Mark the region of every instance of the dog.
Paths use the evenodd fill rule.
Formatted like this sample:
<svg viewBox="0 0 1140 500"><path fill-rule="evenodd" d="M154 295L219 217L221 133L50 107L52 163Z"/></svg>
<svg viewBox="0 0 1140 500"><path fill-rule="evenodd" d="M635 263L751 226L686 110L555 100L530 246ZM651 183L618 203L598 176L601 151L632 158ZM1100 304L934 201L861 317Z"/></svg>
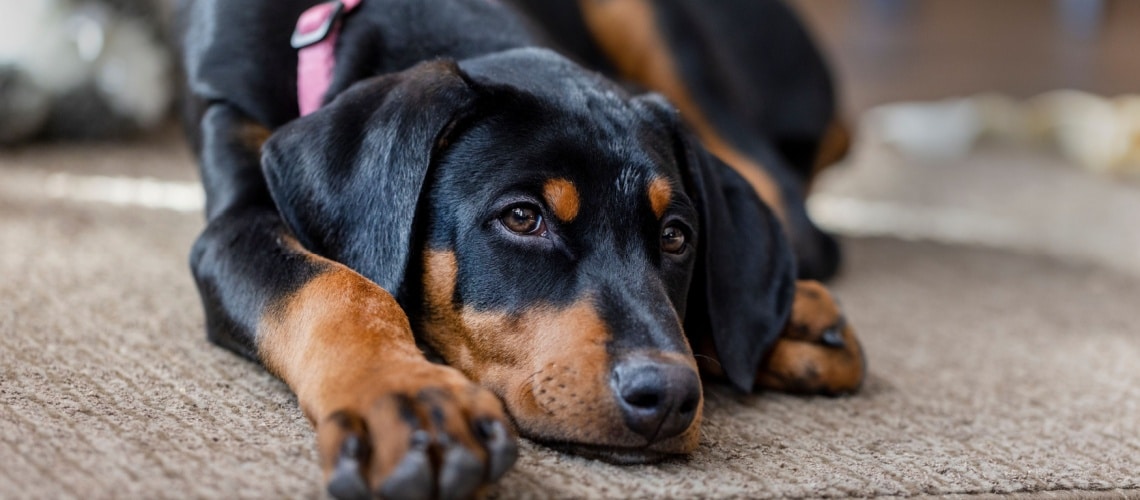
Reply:
<svg viewBox="0 0 1140 500"><path fill-rule="evenodd" d="M179 6L187 96L184 115L207 195L207 225L191 250L190 264L204 306L208 339L261 365L288 384L313 427L329 493L337 497L466 497L499 480L517 458L516 434L561 449L618 463L642 463L691 452L697 447L703 406L702 375L750 392L756 387L817 395L856 391L866 373L862 348L828 290L814 280L836 272L839 248L808 220L802 202L811 178L837 141L831 84L821 58L787 6L777 2L596 0L568 3L473 0L369 0L320 4L313 0L195 0ZM762 67L734 59L718 70L710 57L738 57L773 48L791 52ZM743 40L724 37L743 15L764 25ZM324 68L315 91L305 71ZM700 32L711 45L684 39ZM660 93L630 92L631 84Z"/></svg>

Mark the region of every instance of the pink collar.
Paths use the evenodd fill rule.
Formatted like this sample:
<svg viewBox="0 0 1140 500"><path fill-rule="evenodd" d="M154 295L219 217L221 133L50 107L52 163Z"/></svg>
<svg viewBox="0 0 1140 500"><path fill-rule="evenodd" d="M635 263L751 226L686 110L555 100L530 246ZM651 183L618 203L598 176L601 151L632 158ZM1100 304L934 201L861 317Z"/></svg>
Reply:
<svg viewBox="0 0 1140 500"><path fill-rule="evenodd" d="M335 47L342 22L342 17L356 8L363 0L334 0L313 6L304 12L298 20L295 31L291 39L291 45L298 50L298 75L297 79L298 101L301 116L308 115L319 108L331 84L335 62Z"/></svg>

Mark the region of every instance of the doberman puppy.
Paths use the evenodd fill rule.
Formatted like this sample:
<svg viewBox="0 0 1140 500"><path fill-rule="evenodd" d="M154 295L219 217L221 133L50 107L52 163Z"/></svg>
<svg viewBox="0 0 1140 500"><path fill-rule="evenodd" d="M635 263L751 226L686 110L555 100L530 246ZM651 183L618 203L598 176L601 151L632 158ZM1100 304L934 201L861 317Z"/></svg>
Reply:
<svg viewBox="0 0 1140 500"><path fill-rule="evenodd" d="M573 452L617 462L644 462L693 451L698 442L703 400L698 368L747 392L757 387L805 393L838 394L856 390L866 370L859 344L825 287L796 277L830 275L839 259L833 244L810 225L801 205L811 173L822 157L833 107L829 80L818 55L786 6L771 2L599 0L557 4L572 9L572 18L552 18L539 1L510 4L484 0L366 0L339 21L332 80L319 110L300 117L296 53L289 43L297 18L317 0L194 0L180 7L187 95L185 114L207 194L207 226L192 248L191 266L204 304L209 340L261 364L288 384L316 429L319 454L330 492L337 497L462 497L475 494L504 474L516 459L515 433ZM726 40L716 23L740 24L732 11L767 19L743 40ZM773 67L738 49L756 41L766 51L788 50ZM620 77L662 93L637 95L613 81ZM541 47L562 45L566 56Z"/></svg>

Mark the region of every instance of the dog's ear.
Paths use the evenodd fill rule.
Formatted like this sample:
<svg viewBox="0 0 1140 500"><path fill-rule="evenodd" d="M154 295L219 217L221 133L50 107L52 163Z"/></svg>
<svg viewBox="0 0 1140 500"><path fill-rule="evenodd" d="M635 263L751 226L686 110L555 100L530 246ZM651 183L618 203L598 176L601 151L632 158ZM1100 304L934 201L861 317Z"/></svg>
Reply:
<svg viewBox="0 0 1140 500"><path fill-rule="evenodd" d="M433 156L446 138L447 132L472 106L475 96L453 61L433 61L396 74L379 77L356 84L320 110L291 122L274 133L263 148L263 170L272 196L287 224L307 249L349 266L398 297L410 257L417 207Z"/></svg>
<svg viewBox="0 0 1140 500"><path fill-rule="evenodd" d="M711 337L723 371L733 385L743 391L751 391L758 369L788 320L795 291L795 260L778 219L741 176L719 159L705 150L688 131L680 130L679 137L683 175L688 193L699 211L700 221L697 260L689 292L685 328L695 348L703 335Z"/></svg>

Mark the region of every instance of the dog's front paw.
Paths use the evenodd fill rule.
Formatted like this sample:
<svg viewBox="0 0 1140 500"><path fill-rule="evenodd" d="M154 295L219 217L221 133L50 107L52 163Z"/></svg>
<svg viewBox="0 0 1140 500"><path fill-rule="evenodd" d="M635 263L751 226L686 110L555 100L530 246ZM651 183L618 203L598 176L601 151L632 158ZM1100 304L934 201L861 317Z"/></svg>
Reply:
<svg viewBox="0 0 1140 500"><path fill-rule="evenodd" d="M474 496L485 486L497 481L511 466L517 457L516 437L498 399L488 391L472 383L454 369L424 362L395 372L389 370L372 380L356 380L347 387L329 388L347 395L317 421L318 447L329 493L336 498L465 498Z"/></svg>
<svg viewBox="0 0 1140 500"><path fill-rule="evenodd" d="M853 392L860 387L865 376L866 365L861 345L834 298L825 286L815 281L798 281L791 318L772 350L767 361L758 374L756 382L761 387L795 393L837 395Z"/></svg>

